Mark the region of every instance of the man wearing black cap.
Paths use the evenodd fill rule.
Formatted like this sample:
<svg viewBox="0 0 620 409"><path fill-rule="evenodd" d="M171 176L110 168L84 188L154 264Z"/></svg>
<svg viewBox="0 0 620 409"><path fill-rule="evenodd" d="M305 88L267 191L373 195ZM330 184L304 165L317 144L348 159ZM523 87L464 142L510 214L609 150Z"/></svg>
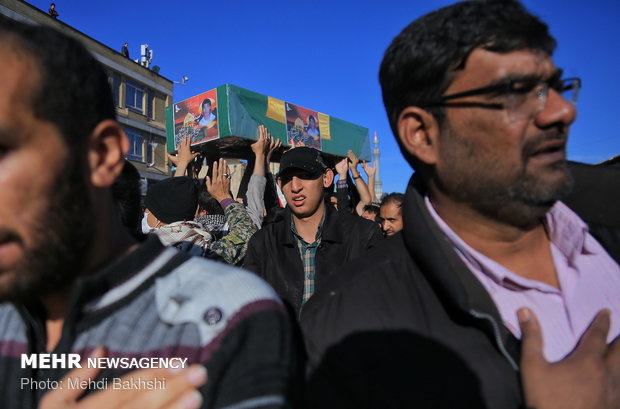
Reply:
<svg viewBox="0 0 620 409"><path fill-rule="evenodd" d="M326 206L324 201L325 189L332 184L334 176L333 171L325 164L322 154L316 148L300 147L288 151L282 156L278 178L278 183L286 199L287 209L284 218L279 222L270 225L256 233L250 241L245 260L244 267L256 273L272 285L280 297L292 307L298 317L304 303L310 298L337 266L360 255L377 243L382 240L380 231L375 224L366 220L339 213L330 206Z"/></svg>

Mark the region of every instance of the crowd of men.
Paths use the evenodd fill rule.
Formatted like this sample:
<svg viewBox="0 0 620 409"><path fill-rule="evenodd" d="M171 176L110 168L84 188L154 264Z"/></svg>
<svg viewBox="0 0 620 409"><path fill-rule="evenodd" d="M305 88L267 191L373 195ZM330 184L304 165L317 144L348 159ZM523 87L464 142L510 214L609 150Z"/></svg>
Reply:
<svg viewBox="0 0 620 409"><path fill-rule="evenodd" d="M176 175L152 185L141 205L138 172L124 159L129 141L117 120L105 71L81 44L51 28L24 24L0 16L0 404L2 408L392 408L460 408L615 409L620 407L620 219L618 214L619 168L572 163L565 160L568 130L576 115L575 101L581 80L563 77L551 58L556 44L546 25L515 0L459 2L416 19L390 43L379 70L384 104L400 150L414 170L406 192L389 194L374 204L374 167L360 161L353 152L335 164L314 148L296 147L282 153L278 174L269 173L272 154L282 147L262 125L257 128L247 188L237 199L230 193L230 171L224 159L213 161L206 179L195 178L194 163L203 163L186 138L171 157ZM189 364L181 370L160 368L24 366L23 355L45 353L117 358L182 357ZM76 380L147 380L160 388L49 387ZM287 202L278 204L277 189Z"/></svg>

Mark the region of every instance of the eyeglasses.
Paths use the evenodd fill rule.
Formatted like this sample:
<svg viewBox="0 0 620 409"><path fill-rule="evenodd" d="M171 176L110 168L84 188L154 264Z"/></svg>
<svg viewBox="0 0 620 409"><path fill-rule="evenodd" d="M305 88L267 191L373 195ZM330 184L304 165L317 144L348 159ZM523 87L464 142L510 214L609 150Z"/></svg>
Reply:
<svg viewBox="0 0 620 409"><path fill-rule="evenodd" d="M550 89L558 93L567 101L576 104L581 83L580 78L571 78L561 79L555 76L548 80L544 81L534 78L516 79L480 88L449 95L443 95L439 101L423 105L427 107L435 106L458 107L473 107L502 110L506 111L509 120L514 121L532 117L544 109ZM483 101L449 102L457 99L469 97L479 95L488 95Z"/></svg>

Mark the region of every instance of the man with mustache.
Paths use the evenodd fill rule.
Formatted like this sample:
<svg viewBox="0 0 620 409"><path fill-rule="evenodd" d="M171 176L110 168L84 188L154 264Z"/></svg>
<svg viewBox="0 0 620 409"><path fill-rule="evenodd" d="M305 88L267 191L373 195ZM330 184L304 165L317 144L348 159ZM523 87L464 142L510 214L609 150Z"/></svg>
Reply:
<svg viewBox="0 0 620 409"><path fill-rule="evenodd" d="M404 195L400 193L395 192L389 194L382 199L379 208L379 213L377 219L385 235L389 237L401 231L402 229L402 208L404 199Z"/></svg>
<svg viewBox="0 0 620 409"><path fill-rule="evenodd" d="M580 83L578 78L565 78L551 58L555 45L546 25L515 1L466 1L438 10L415 20L392 41L381 64L380 79L388 117L402 153L415 170L402 207L403 231L372 251L342 268L305 307L301 316L312 370L307 396L313 408L416 408L618 408L620 397L620 342L611 342L620 332L620 225L595 225L593 207L581 209L578 215L561 201L571 189L572 179L566 159L567 134L576 115L575 102ZM606 200L604 193L591 201Z"/></svg>
<svg viewBox="0 0 620 409"><path fill-rule="evenodd" d="M251 273L165 248L154 234L140 240L123 222L120 208L111 188L122 171L129 144L126 134L115 119L115 107L105 70L79 42L49 27L27 25L0 15L0 405L3 409L110 408L289 407L296 362L291 325L281 302L268 285ZM66 364L41 365L36 359L51 353L59 360L76 353L84 363L87 357L142 360L175 358L189 365L184 368L146 368L132 373L133 367L110 365L77 368L68 374L73 381L103 381L110 388L101 391L69 386ZM131 389L111 388L127 375ZM24 355L30 356L31 364L25 363Z"/></svg>

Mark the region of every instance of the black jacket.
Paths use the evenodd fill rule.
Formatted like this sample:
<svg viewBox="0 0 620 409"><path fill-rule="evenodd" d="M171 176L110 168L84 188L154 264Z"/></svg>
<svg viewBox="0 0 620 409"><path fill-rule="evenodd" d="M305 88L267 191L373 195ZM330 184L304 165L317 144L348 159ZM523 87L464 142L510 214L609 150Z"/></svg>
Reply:
<svg viewBox="0 0 620 409"><path fill-rule="evenodd" d="M295 315L299 317L304 285L304 278L302 261L291 228L291 214L288 208L284 214L283 220L265 227L258 231L250 240L243 267L254 272L271 284L281 298L293 308ZM332 269L363 254L369 249L383 240L380 230L376 224L360 217L346 214L334 210L330 205L325 205L326 213L323 228L321 243L317 251L315 262L315 293L320 288L326 279L333 271Z"/></svg>
<svg viewBox="0 0 620 409"><path fill-rule="evenodd" d="M489 408L516 409L522 407L523 399L519 377L520 343L502 324L501 316L489 295L447 242L424 204L422 187L412 177L403 208L404 230L360 258L344 266L340 274L332 276L319 292L305 304L301 317L301 324L305 335L311 373L306 395L311 408ZM616 261L620 253L619 228L604 230L609 240L592 232ZM581 213L586 223L591 215Z"/></svg>

